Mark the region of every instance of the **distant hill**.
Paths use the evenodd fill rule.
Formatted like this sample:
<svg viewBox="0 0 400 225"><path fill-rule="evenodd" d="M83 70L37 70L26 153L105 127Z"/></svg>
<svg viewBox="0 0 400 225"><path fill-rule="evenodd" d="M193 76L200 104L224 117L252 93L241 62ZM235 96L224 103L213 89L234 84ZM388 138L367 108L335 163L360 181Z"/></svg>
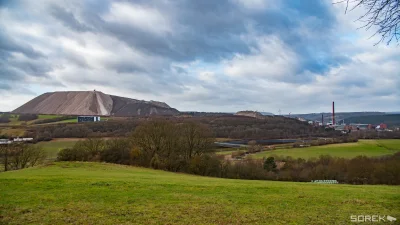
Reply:
<svg viewBox="0 0 400 225"><path fill-rule="evenodd" d="M377 125L381 123L385 123L386 124L390 127L400 127L400 114L388 114L386 115L378 115L360 116L350 117L345 120L346 125L347 124L349 123L353 123L372 124Z"/></svg>
<svg viewBox="0 0 400 225"><path fill-rule="evenodd" d="M45 114L68 115L102 115L107 116L111 115L118 116L130 116L165 115L175 115L180 112L163 102L139 100L105 94L98 91L67 91L65 92L53 92L45 93L31 100L13 111L13 113Z"/></svg>
<svg viewBox="0 0 400 225"><path fill-rule="evenodd" d="M265 116L259 112L255 111L240 111L236 113L233 115L244 116L258 118L262 118Z"/></svg>
<svg viewBox="0 0 400 225"><path fill-rule="evenodd" d="M263 115L272 116L274 116L274 114L269 112L259 112Z"/></svg>
<svg viewBox="0 0 400 225"><path fill-rule="evenodd" d="M338 121L352 117L368 116L377 115L386 115L386 113L382 112L337 112L336 114L335 112L336 121ZM332 113L328 112L326 113L319 113L299 114L291 114L290 117L299 117L308 120L316 121L315 120L321 121L322 117L323 114L324 118L325 123L326 122L330 121L332 117ZM288 116L290 115L286 115L284 116Z"/></svg>

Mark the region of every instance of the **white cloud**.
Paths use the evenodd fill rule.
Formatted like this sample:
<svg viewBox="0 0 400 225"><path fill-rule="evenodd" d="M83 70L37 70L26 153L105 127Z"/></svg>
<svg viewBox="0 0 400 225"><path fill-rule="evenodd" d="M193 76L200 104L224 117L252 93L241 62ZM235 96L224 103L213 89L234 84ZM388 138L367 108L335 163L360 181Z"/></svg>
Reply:
<svg viewBox="0 0 400 225"><path fill-rule="evenodd" d="M215 73L211 71L204 71L199 73L199 79L203 81L208 82L214 83L216 82L215 77Z"/></svg>
<svg viewBox="0 0 400 225"><path fill-rule="evenodd" d="M194 51L191 44L198 40L187 40L198 35L180 37L178 42L166 42L179 49L182 56L201 52L212 55L214 48L222 49L228 53L216 60L191 55L190 60L176 59L161 51L147 51L146 46L140 45L147 40L142 38L137 42L129 42L110 32L103 32L104 27L79 33L55 19L47 12L49 3L38 4L28 0L17 12L0 8L0 27L6 34L24 45L28 45L45 56L41 58L30 58L18 53L12 52L4 65L11 66L24 75L10 90L1 90L2 96L7 96L0 106L0 111L12 110L36 95L49 91L72 90L98 90L106 93L140 99L164 101L180 110L215 111L234 111L249 109L276 113L280 108L283 113L330 111L330 101L336 100L338 111L398 111L400 104L400 73L398 69L400 58L398 47L381 45L373 46L375 42L367 38L369 33L363 30L358 30L353 20L357 15L344 14L342 6L332 5L337 20L333 27L335 32L324 34L322 30L316 30L314 25L324 22L319 17L309 16L299 22L297 27L290 30L283 28L285 32L295 33L308 40L317 41L323 40L327 46L315 45L313 41L300 43L316 50L313 54L333 54L346 57L350 60L328 62L323 70L312 70L304 65L303 57L309 57L298 49L297 43L288 41L287 37L266 27L262 28L253 18L246 19L247 28L231 35L247 44L249 51L233 49L218 39L214 39L210 42L200 42ZM170 35L178 36L185 33L178 29L183 27L186 31L196 31L187 20L191 19L198 26L205 26L203 31L218 30L210 20L203 24L195 18L178 18L178 11L169 11L155 5L157 1L150 4L119 2L111 2L111 6L98 15L103 17L109 26L117 25L127 29L138 29L158 41ZM271 7L279 7L271 1L263 1L259 0L243 1L235 0L240 6L252 14L253 10L259 15ZM72 13L83 25L91 27L90 20L85 20L82 1L68 2L67 11ZM52 68L45 76L37 76L30 70L34 67L41 69ZM6 82L6 74L0 74L0 82ZM223 32L232 32L236 30L225 26ZM200 39L209 38L208 33L199 35ZM55 2L64 8L64 3ZM33 20L25 20L25 15ZM138 37L128 36L133 40Z"/></svg>
<svg viewBox="0 0 400 225"><path fill-rule="evenodd" d="M273 80L280 80L291 79L291 77L295 75L295 70L297 66L297 56L292 50L276 37L272 36L257 37L257 45L255 49L254 47L249 55L238 54L231 60L226 61L225 72L228 76L246 78L251 78L260 77Z"/></svg>
<svg viewBox="0 0 400 225"><path fill-rule="evenodd" d="M247 9L254 11L261 11L266 9L267 8L277 8L278 4L279 6L279 1L263 0L232 0L232 1L241 6Z"/></svg>
<svg viewBox="0 0 400 225"><path fill-rule="evenodd" d="M114 2L111 6L110 11L105 15L103 17L106 21L111 22L119 23L138 28L142 30L152 32L158 34L163 34L168 32L172 32L172 26L169 20L165 14L163 14L156 9L128 3L124 2Z"/></svg>

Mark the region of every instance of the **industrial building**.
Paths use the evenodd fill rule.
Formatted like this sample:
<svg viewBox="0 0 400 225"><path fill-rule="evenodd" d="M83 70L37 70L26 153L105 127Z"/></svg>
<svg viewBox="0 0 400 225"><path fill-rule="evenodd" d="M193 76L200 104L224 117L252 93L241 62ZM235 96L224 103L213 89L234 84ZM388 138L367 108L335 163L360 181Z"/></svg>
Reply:
<svg viewBox="0 0 400 225"><path fill-rule="evenodd" d="M98 122L100 121L100 117L98 116L78 116L77 119L79 123L82 122Z"/></svg>

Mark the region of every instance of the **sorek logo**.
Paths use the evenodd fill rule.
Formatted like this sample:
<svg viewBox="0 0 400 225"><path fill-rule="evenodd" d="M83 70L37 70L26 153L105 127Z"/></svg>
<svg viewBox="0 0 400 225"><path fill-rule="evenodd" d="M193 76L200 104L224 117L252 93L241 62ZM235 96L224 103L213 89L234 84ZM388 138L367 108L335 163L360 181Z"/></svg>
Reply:
<svg viewBox="0 0 400 225"><path fill-rule="evenodd" d="M392 222L397 220L397 219L393 217L388 215L387 218L388 221Z"/></svg>
<svg viewBox="0 0 400 225"><path fill-rule="evenodd" d="M388 221L389 222L393 222L397 220L397 219L391 216L387 215L388 216L382 215L351 215L350 218L351 222L384 222Z"/></svg>

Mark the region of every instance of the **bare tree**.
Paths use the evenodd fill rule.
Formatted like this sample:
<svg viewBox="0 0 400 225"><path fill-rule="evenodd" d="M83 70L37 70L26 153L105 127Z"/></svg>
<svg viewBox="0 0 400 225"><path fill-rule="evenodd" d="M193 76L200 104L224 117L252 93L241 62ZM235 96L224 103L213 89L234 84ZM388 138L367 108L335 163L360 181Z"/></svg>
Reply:
<svg viewBox="0 0 400 225"><path fill-rule="evenodd" d="M11 144L9 145L5 145L1 146L0 151L0 155L2 159L2 163L4 164L4 170L6 171L10 169L21 169L36 165L41 163L46 159L46 155L42 148L36 146L23 144Z"/></svg>
<svg viewBox="0 0 400 225"><path fill-rule="evenodd" d="M175 126L171 122L165 121L160 120L158 121L150 121L142 124L135 129L132 135L132 141L135 146L139 147L141 154L149 163L155 156L155 159L159 157L164 156L167 158L171 156L174 151L178 151L177 146L178 139L177 130Z"/></svg>
<svg viewBox="0 0 400 225"><path fill-rule="evenodd" d="M149 165L154 168L166 168L171 171L175 171L181 166L181 162L190 160L196 156L201 156L214 151L213 146L214 139L212 137L212 133L209 128L203 125L195 123L188 123L174 124L168 121L158 120L144 123L137 127L133 133L131 139L134 146L139 147L132 150L131 155L136 159L143 156L144 161L148 161L144 165Z"/></svg>
<svg viewBox="0 0 400 225"><path fill-rule="evenodd" d="M359 17L356 21L364 22L364 24L361 28L368 30L372 27L377 27L377 31L375 32L373 36L377 35L377 34L381 36L379 41L375 45L380 43L386 41L386 44L390 44L394 40L399 43L400 35L400 0L343 0L336 3L346 3L346 13L359 7L363 7L366 9L366 13Z"/></svg>
<svg viewBox="0 0 400 225"><path fill-rule="evenodd" d="M4 166L4 171L7 171L8 169L8 160L9 156L8 151L9 153L8 146L3 144L4 145L0 145L0 161Z"/></svg>
<svg viewBox="0 0 400 225"><path fill-rule="evenodd" d="M214 151L213 146L214 140L212 137L212 133L210 129L204 125L192 122L188 122L180 125L179 127L181 138L181 142L184 154L185 159L189 159L193 157L193 156L206 154Z"/></svg>

